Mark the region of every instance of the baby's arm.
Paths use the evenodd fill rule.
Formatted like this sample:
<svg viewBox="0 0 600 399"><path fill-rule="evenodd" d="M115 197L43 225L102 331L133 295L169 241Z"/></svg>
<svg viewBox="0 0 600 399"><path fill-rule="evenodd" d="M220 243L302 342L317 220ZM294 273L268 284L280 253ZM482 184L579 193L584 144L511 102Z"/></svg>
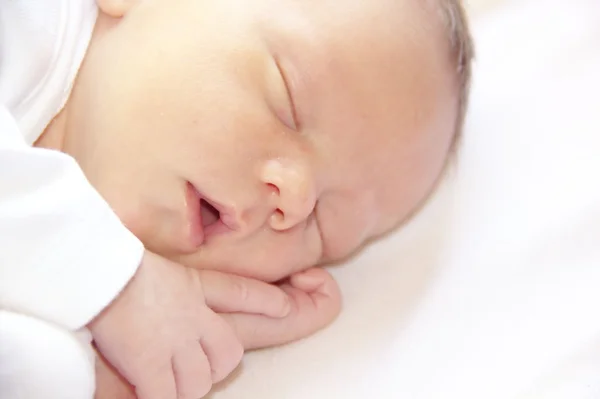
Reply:
<svg viewBox="0 0 600 399"><path fill-rule="evenodd" d="M201 398L209 391L213 383L225 378L238 364L243 354L243 346L231 327L212 310L258 313L274 317L284 317L289 313L290 305L286 294L279 288L254 280L212 271L200 271L182 266L154 254L147 253L139 270L123 292L89 327L97 347L105 358L134 386L140 399Z"/></svg>
<svg viewBox="0 0 600 399"><path fill-rule="evenodd" d="M84 326L115 298L135 273L143 255L143 246L123 225L108 205L90 185L74 160L67 155L54 151L31 148L23 140L16 124L4 107L0 106L0 307L49 321L70 330L76 330Z"/></svg>
<svg viewBox="0 0 600 399"><path fill-rule="evenodd" d="M333 321L340 311L341 301L340 293L336 283L326 271L319 269L312 269L293 275L282 287L287 294L291 304L291 310L287 317L277 318L254 314L250 314L249 309L244 309L245 313L223 313L222 315L234 329L246 349L255 349L287 343L307 336L326 326ZM96 399L135 399L135 395L132 389L122 377L100 357L97 362L97 386ZM236 306L224 306L225 299L221 293L213 292L207 294L207 301L215 294L220 297L220 307L214 300L210 301L210 305L224 312L234 312ZM265 288L261 288L262 283L257 281L245 280L253 285L246 292L259 292ZM229 300L236 304L235 295ZM254 296L266 298L267 296L258 294Z"/></svg>

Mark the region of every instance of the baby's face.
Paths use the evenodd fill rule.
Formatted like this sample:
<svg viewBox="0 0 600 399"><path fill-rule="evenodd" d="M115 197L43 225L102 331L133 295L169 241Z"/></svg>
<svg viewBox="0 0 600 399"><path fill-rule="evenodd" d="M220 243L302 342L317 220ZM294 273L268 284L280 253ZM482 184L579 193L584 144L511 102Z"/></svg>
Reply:
<svg viewBox="0 0 600 399"><path fill-rule="evenodd" d="M453 133L456 91L443 37L430 27L418 27L428 18L415 1L178 0L146 0L125 11L122 20L101 15L94 39L65 113L67 134L63 148L77 159L92 182L148 248L192 266L217 269L273 281L308 266L345 257L371 237L381 234L402 221L425 199L443 168Z"/></svg>

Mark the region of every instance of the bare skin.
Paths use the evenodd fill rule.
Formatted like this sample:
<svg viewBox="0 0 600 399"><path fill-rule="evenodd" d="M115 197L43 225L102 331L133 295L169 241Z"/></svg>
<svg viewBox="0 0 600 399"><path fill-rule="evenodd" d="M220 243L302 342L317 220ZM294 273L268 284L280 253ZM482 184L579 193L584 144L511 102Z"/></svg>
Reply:
<svg viewBox="0 0 600 399"><path fill-rule="evenodd" d="M431 20L415 2L391 0L347 2L342 1L308 2L264 0L155 0L137 1L99 0L102 9L95 34L68 104L49 129L40 145L54 146L74 156L90 180L148 249L192 267L209 268L273 282L313 265L342 258L359 248L366 240L389 230L415 210L431 190L446 160L455 121L456 89L442 33L415 21ZM193 211L197 198L188 194L188 182L221 211L222 229L198 239Z"/></svg>
<svg viewBox="0 0 600 399"><path fill-rule="evenodd" d="M245 350L265 347L290 342L304 337L314 332L316 326L325 326L338 314L339 292L334 281L323 269L313 268L293 276L287 283L282 285L283 290L290 295L292 307L288 316L284 319L254 315L250 313L222 313L221 315L230 325L237 334ZM133 399L137 398L134 388L99 354L96 363L96 399ZM236 299L222 298L223 302L235 305L240 302Z"/></svg>
<svg viewBox="0 0 600 399"><path fill-rule="evenodd" d="M270 282L302 276L302 270L349 256L369 240L392 229L414 212L432 190L446 162L456 120L457 91L443 34L426 8L411 0L352 1L240 0L98 0L100 11L96 30L68 103L37 144L70 153L79 163L87 177L149 250L192 268L211 269ZM278 320L240 314L227 315L247 349L288 342L320 329L334 318L340 309L339 291L329 275L319 270L304 283L285 285L296 310ZM272 332L260 342L255 331ZM99 393L103 387L103 372L99 373Z"/></svg>

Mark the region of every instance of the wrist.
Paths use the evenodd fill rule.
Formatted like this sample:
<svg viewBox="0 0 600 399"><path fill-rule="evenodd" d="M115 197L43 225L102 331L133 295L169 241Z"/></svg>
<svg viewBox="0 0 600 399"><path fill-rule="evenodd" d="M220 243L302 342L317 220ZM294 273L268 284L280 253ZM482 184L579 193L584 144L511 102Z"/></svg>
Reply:
<svg viewBox="0 0 600 399"><path fill-rule="evenodd" d="M127 301L128 293L132 290L132 286L140 273L143 265L144 265L145 253L136 271L130 279L111 301L94 317L85 325L94 337L101 329L102 331L107 319L112 319L111 315L114 309L121 307L121 303Z"/></svg>

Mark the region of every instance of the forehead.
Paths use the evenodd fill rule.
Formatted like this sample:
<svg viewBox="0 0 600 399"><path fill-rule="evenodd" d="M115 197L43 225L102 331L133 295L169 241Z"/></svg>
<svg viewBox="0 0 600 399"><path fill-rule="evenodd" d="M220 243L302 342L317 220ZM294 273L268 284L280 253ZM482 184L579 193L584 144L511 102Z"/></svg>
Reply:
<svg viewBox="0 0 600 399"><path fill-rule="evenodd" d="M322 153L335 155L326 159L322 175L326 186L346 191L380 211L376 227L377 233L387 229L412 212L430 191L446 161L456 118L456 92L454 79L447 55L446 42L441 30L429 25L434 19L412 1L334 1L324 1L322 7L306 7L295 4L293 12L288 9L280 20L277 34L286 44L281 48L292 64L298 106L303 117L303 129Z"/></svg>

